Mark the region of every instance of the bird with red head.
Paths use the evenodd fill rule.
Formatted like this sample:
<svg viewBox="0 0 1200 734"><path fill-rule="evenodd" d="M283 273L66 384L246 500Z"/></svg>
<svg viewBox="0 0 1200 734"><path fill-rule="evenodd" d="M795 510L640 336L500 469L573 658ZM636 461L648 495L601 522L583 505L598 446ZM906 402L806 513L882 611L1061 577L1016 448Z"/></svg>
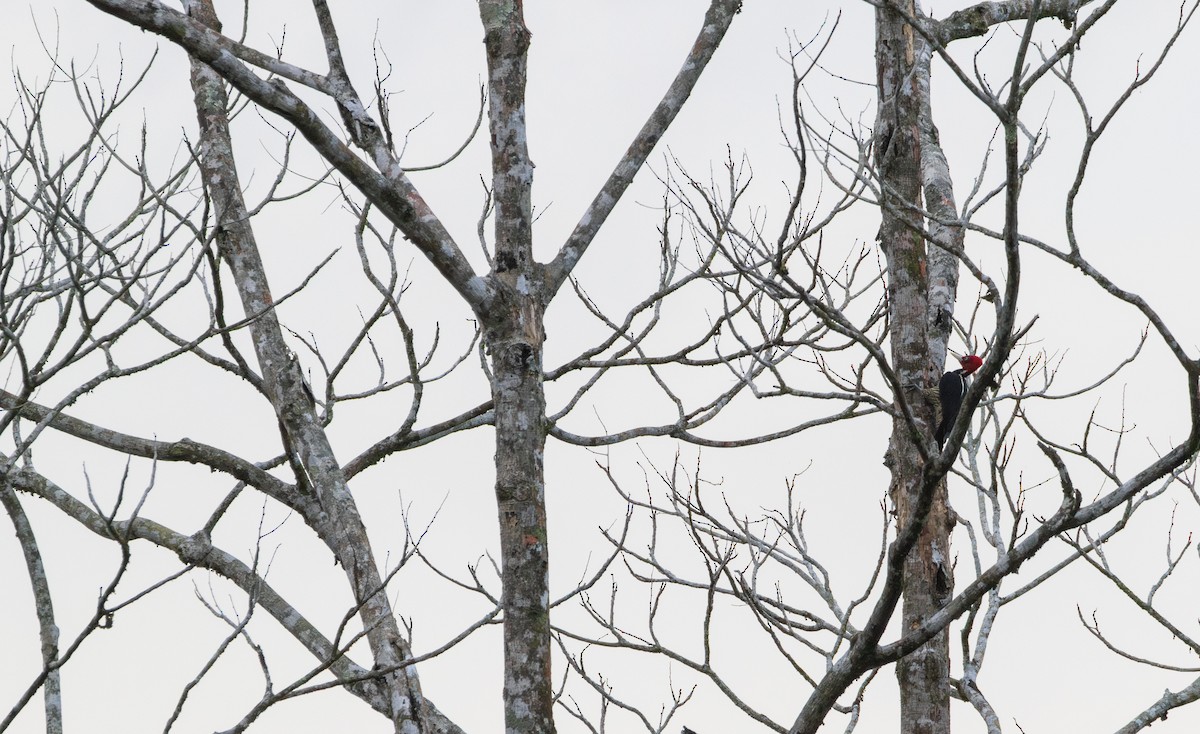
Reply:
<svg viewBox="0 0 1200 734"><path fill-rule="evenodd" d="M936 437L939 447L943 446L948 435L954 424L968 386L967 377L979 369L983 363L983 358L972 354L959 357L960 369L948 372L942 377L939 383L939 397L941 418L936 433Z"/></svg>
<svg viewBox="0 0 1200 734"><path fill-rule="evenodd" d="M981 367L983 363L983 359L976 355L965 355L959 359L960 365L964 374L969 375L973 373Z"/></svg>

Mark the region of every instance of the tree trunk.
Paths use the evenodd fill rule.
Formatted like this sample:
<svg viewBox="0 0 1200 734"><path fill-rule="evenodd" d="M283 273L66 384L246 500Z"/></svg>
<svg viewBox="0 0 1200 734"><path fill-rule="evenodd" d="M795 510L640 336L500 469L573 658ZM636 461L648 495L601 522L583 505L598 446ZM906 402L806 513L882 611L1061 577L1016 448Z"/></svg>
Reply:
<svg viewBox="0 0 1200 734"><path fill-rule="evenodd" d="M491 355L496 442L496 493L501 545L504 629L504 704L507 733L542 734L554 732L548 575L549 555L545 504L544 455L546 432L543 361L545 290L542 267L533 260L531 195L533 171L526 140L525 94L530 34L524 22L522 0L479 0L489 71L489 123L491 138L495 232L492 280L498 294L495 307L479 315L484 326L485 343Z"/></svg>
<svg viewBox="0 0 1200 734"><path fill-rule="evenodd" d="M914 211L921 206L924 183L922 165L921 85L918 78L918 46L916 33L898 12L882 6L877 9L876 53L879 103L875 152L883 199L880 243L887 262L891 358L899 383L888 462L892 475L890 491L901 530L919 519L913 513L925 466L918 444L929 446L936 414L925 395L936 383L937 373L931 353L929 263L922 231L923 219ZM915 628L947 601L953 587L949 561L949 532L951 524L944 480L937 488L920 537L904 561L902 622L905 633ZM901 731L906 734L950 734L948 633L944 631L896 664L900 691ZM904 6L911 16L917 13L915 0L906 0Z"/></svg>
<svg viewBox="0 0 1200 734"><path fill-rule="evenodd" d="M550 662L551 645L549 620L548 555L543 455L546 435L542 361L541 308L527 297L509 306L507 328L490 331L487 341L493 369L496 443L496 495L499 518L502 566L504 630L504 701L507 733L553 733L553 695Z"/></svg>

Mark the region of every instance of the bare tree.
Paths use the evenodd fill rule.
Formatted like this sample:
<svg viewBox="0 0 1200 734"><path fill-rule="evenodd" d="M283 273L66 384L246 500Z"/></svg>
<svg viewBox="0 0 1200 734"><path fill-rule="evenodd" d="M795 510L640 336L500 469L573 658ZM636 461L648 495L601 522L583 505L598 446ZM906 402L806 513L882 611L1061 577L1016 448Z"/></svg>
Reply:
<svg viewBox="0 0 1200 734"><path fill-rule="evenodd" d="M261 606L317 658L315 669L277 691L264 661L265 694L230 731L242 731L275 702L326 686L312 679L326 673L385 716L397 731L458 731L422 691L415 665L493 620L504 624L504 715L510 731L552 731L554 702L543 453L547 434L611 370L636 366L654 377L657 366L678 362L721 365L727 358L712 348L729 314L703 326L693 341L662 355L648 345L663 299L696 281L720 277L704 255L695 269L682 270L666 230L658 286L620 320L594 310L605 333L599 341L553 370L543 367L544 310L571 279L577 263L691 92L741 4L733 0L714 0L677 77L553 261L538 264L532 255L532 166L527 149L524 100L529 39L520 3L480 2L489 75L486 89L493 169L480 231L491 273L481 275L422 198L402 163L381 73L369 98L356 91L328 3L312 4L329 71L312 72L225 35L211 0L194 0L181 12L159 3L99 2L96 7L179 44L189 55L198 134L181 152L180 169L158 184L145 159L125 159L104 125L116 104L83 107L92 134L64 167L43 152L40 107L47 90L22 90L34 108L8 129L13 155L4 232L10 252L4 354L20 371L15 386L0 395L12 444L5 461L6 487L39 495L92 531L127 546L136 538L172 551L190 568L203 567L241 586L252 607L239 618L208 605L234 628L212 659L245 633L250 611ZM495 434L495 499L500 533L499 594L477 579L465 583L490 601L475 623L432 651L416 655L391 599L388 583L416 554L408 548L386 574L350 488L351 479L396 452L486 424ZM190 439L163 441L128 435L72 414L79 397L116 378L151 370L187 354L246 382L276 417L280 452L259 460ZM304 293L333 257L323 259L292 291L279 296L253 221L264 208L336 179L344 207L354 215L357 258L376 301L340 355L286 326L279 316L289 298ZM191 534L175 531L133 509L89 507L34 468L30 446L48 427L131 458L200 464L237 482ZM213 534L239 496L251 489L303 519L345 574L354 604L337 633L322 633L266 582L265 574L214 544ZM424 354L399 302L408 285L397 263L396 240L402 236L424 255L473 315L478 332L448 365L433 366L438 341ZM247 203L229 118L242 104L229 96L226 84L257 110L274 115L302 137L328 168L315 184L288 191L293 132L286 132L282 166L260 205ZM337 405L391 393L401 387L410 405L401 424L349 460L338 456L330 432ZM426 389L464 363L477 344L489 389L473 407L447 418L421 423ZM675 397L676 417L621 435L586 437L557 431L567 441L605 443L635 435L684 434L710 420L749 383L741 379L694 405ZM130 216L103 236L87 219L93 185L109 167L129 172L142 192ZM47 697L57 698L55 671L66 661L54 651L52 608L40 604L46 653L31 693L48 680ZM343 391L349 364L366 352L380 364L376 386ZM544 381L585 376L559 411L548 415ZM120 348L138 337L155 333L169 349L131 363ZM390 378L377 340L398 338L406 375ZM36 556L36 539L24 529L18 497L5 495L30 559ZM208 323L199 330L161 311L201 307ZM100 365L97 376L68 390L58 386L63 374ZM82 101L94 96L79 74L62 70ZM361 638L371 663L358 666L346 654ZM58 311L47 340L40 320L46 310ZM72 244L63 256L41 230ZM40 590L45 574L30 560L30 574ZM321 104L340 116L340 127L328 123ZM310 383L301 355L320 372ZM490 241L482 232L487 218L495 225ZM189 685L166 728L178 719ZM11 721L30 699L27 695L12 709ZM102 599L100 615L115 611ZM356 616L358 633L344 628Z"/></svg>
<svg viewBox="0 0 1200 734"><path fill-rule="evenodd" d="M584 657L597 649L661 656L704 677L752 720L775 731L813 732L842 712L851 730L878 671L896 663L902 731L949 732L951 697L968 701L992 733L1002 724L977 679L999 611L1073 564L1089 563L1194 652L1193 640L1155 606L1156 591L1180 569L1180 551L1168 542L1166 571L1148 592L1135 593L1105 559L1105 545L1151 500L1194 487L1194 460L1200 444L1200 365L1149 301L1122 288L1087 260L1072 217L1092 148L1133 92L1151 79L1197 8L1185 5L1173 34L1103 116L1094 116L1072 79L1080 41L1115 5L1078 0L984 3L933 19L913 0L876 2L875 124L821 113L806 97L810 74L826 74L819 51L837 24L792 47L793 86L784 128L798 173L774 236L750 200L749 164L731 153L718 177L694 177L680 160L660 174L665 191L655 283L620 317L598 304L576 277L577 265L688 98L742 6L737 0L712 0L681 69L570 234L545 263L534 259L533 163L528 150L525 96L530 37L521 1L479 0L488 78L484 89L492 168L478 225L483 261L457 242L416 186L389 101L385 52L365 95L328 2L311 4L327 70L315 71L246 44L249 3L239 38L225 32L212 0L185 0L183 12L157 1L89 0L89 4L186 51L198 129L165 172L152 167L146 134L132 156L110 124L131 90L105 93L68 65L45 87L19 87L21 103L5 125L1 358L14 376L0 393L5 441L0 497L15 526L34 591L43 655L0 730L42 692L48 730L62 730L60 670L84 641L154 590L202 569L242 590L240 610L201 591L203 606L228 628L163 723L175 727L194 692L235 643L251 650L265 681L259 699L219 724L241 732L282 701L332 688L346 689L402 732L461 732L438 704L458 692L423 689L423 665L490 624L503 625L503 704L508 732L554 732L556 707L591 731L604 731L614 707L649 732L665 731L691 694L675 688L657 711L627 699ZM784 500L753 518L680 463L654 469L645 491L629 491L618 466L600 468L630 510L600 561L563 594L551 594L544 457L548 440L594 448L660 435L705 448L762 443L873 415L891 419L877 450L892 475L878 518L877 562L850 596L808 540L800 479L789 480ZM1022 269L1032 252L1064 262L1140 314L1183 371L1189 434L1150 460L1119 469L1120 439L1107 457L1087 439L1097 422L1088 418L1080 440L1063 439L1031 417L1030 402L1090 397L1143 352L1141 343L1092 387L1055 394L1055 358L1030 346L1034 323L1017 319ZM361 487L387 457L488 425L493 432L498 559L473 564L463 576L426 551L406 516L391 524L400 546L391 556L369 531ZM176 368L186 360L239 385L238 397L277 428L267 441L230 450L212 442L131 435L85 412L88 393ZM19 492L31 494L120 550L120 561L89 620L63 648L36 535ZM1065 196L1065 236L1041 239L1019 225L1020 193L1046 142L1024 109L1030 90L1057 82L1081 108L1086 125L1076 180ZM263 543L274 531L264 506L299 517L344 574L348 600L336 625L324 627L269 578ZM1002 144L1000 176L983 171L960 205L936 128L930 74L936 63L991 113ZM348 225L346 255L333 247L286 289L287 270L272 270L260 217L280 204L328 191ZM789 701L785 720L765 710L718 664L712 640L734 606L806 691ZM643 379L670 409L668 418L586 435L567 421L600 386L630 375ZM402 574L415 568L472 597L473 620L431 645L415 643ZM56 432L148 473L144 491L127 501L131 478L100 494L33 460ZM353 295L362 323L332 347L286 317L293 300L333 301L348 289L322 285L323 274L348 260L360 271ZM181 532L145 509L170 464L206 467L224 490ZM464 334L413 322L405 248L421 253L473 324ZM932 439L939 407L930 397L952 343L987 357L944 449ZM239 119L256 114L279 130L279 167L256 205L236 153ZM547 309L572 297L598 337L547 367ZM44 109L56 88L73 89L88 131L77 150L62 152L47 135ZM251 634L263 611L311 656L310 668L277 685L272 650ZM115 593L140 543L171 551L182 564L120 600ZM667 592L700 597L699 652L678 644L663 630ZM1017 435L1040 448L1039 465L1062 489L1032 510L1013 455ZM730 437L709 429L727 409L762 399L773 419L793 405L784 423ZM650 612L627 624L614 583L606 605L596 589L622 567L651 588ZM239 555L219 540L246 496L260 497L248 552ZM838 229L850 208L880 215L877 243L842 245ZM362 404L392 421L361 448L347 450L344 433ZM957 41L988 34L1011 41L997 55L967 62L951 53ZM1197 697L1194 685L1151 704L1122 731L1134 731ZM985 267L965 250L966 235L1000 243L1004 263ZM669 303L704 298L709 318L672 319ZM965 319L956 309L960 270L981 295ZM456 396L468 371L480 393L441 408L433 394ZM951 507L956 482L970 488L978 518ZM962 637L961 676L952 679L951 631ZM951 539L970 548L971 569L955 568ZM1080 476L1098 475L1104 489L1085 503ZM306 178L292 157L315 154L319 172ZM126 214L108 206L109 189L125 193ZM1046 562L1033 578L1017 573L1034 556ZM694 564L678 562L678 547L695 548ZM599 704L594 710L573 695L589 689ZM999 377L1012 389L985 390Z"/></svg>
<svg viewBox="0 0 1200 734"><path fill-rule="evenodd" d="M700 469L659 468L644 492L630 491L610 466L607 474L630 505L648 512L652 529L644 547L613 537L639 579L652 584L653 609L668 607L668 589L704 595L705 613L697 631L703 654L666 641L654 614L645 630L614 612L620 604L588 602L598 632L586 636L564 629L561 635L593 645L614 644L662 655L703 675L749 716L777 731L815 732L835 709L847 715L846 731L855 729L868 686L883 667L895 662L899 686L899 731L949 733L951 697L970 703L989 733L1001 731L1001 718L980 688L977 677L1000 609L1085 558L1161 625L1177 630L1152 608L1154 591L1177 570L1181 552L1168 541L1167 570L1143 596L1133 592L1104 559L1104 544L1126 527L1130 516L1174 488L1189 487L1200 439L1198 362L1148 300L1122 288L1088 261L1073 216L1091 150L1134 91L1151 80L1195 12L1195 3L1181 7L1176 26L1102 116L1090 111L1073 78L1081 38L1104 19L1114 3L1103 3L1081 16L1086 2L982 3L937 19L925 15L916 2L886 0L875 5L878 112L872 129L812 108L805 88L809 74L822 72L823 36L794 46L790 141L800 172L778 236L768 236L761 218L726 210L728 247L739 272L773 301L757 320L778 319L797 331L807 327L777 315L802 304L827 337L802 344L834 388L816 397L853 404L872 403L892 416L892 430L884 461L891 473L878 561L863 592L846 596L807 536L801 477L789 480L785 500L751 517L728 490L715 490ZM1036 321L1017 322L1023 264L1034 254L1051 256L1081 270L1103 291L1139 312L1182 370L1174 389L1186 406L1188 435L1129 469L1115 470L1129 426L1099 428L1094 411L1076 439L1056 440L1030 416L1029 401L1090 396L1140 355L1146 339L1090 387L1054 394L1058 358L1028 347ZM1025 106L1032 89L1059 82L1084 113L1083 145L1074 182L1062 197L1065 235L1053 245L1019 224L1021 190L1046 144L1046 131L1030 124ZM1002 146L1000 179L979 172L966 203L957 206L946 155L940 147L929 78L934 58L991 113ZM886 281L885 317L858 315L835 296L857 289L858 267L826 265L843 262L825 238L825 220L813 211L813 168L848 201L878 207L882 220L877 241L886 261L864 287ZM763 654L774 653L809 691L791 725L773 717L718 665L713 647L731 600L744 605L744 629L761 629ZM966 353L979 351L987 357L944 449L931 439L938 415L935 385L954 339ZM1034 514L1012 461L1019 438L1033 440L1061 487L1061 501ZM676 193L695 216L741 197L744 192L696 185ZM1196 697L1193 684L1154 703L1120 731L1136 731ZM994 240L1004 248L1002 268L983 268L963 248L968 231ZM950 505L946 479L955 474L975 491L979 517L972 522ZM951 50L956 41L985 34L998 46L1012 38L998 62L981 52L959 59ZM669 527L688 535L699 554L695 564L668 562ZM965 319L954 314L961 268L981 295ZM951 538L957 526L973 562L957 579ZM1087 438L1096 430L1113 430L1119 438L1105 458ZM772 394L788 394L803 379L776 368ZM827 355L841 342L851 343L861 360L832 363ZM951 626L961 634L961 677L952 677ZM1023 564L1036 555L1050 566L1029 579L1014 579ZM1105 489L1086 503L1078 486L1095 483L1089 472L1098 470ZM1046 23L1057 20L1067 35L1048 42ZM985 388L1004 376L1014 389L992 393ZM871 371L883 379L877 388L866 379ZM975 429L962 415L981 414Z"/></svg>

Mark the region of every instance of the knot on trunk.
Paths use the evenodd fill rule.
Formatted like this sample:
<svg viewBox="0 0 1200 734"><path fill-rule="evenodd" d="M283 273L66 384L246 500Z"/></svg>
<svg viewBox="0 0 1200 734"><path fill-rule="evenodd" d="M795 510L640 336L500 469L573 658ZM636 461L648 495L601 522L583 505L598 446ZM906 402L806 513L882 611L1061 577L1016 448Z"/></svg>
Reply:
<svg viewBox="0 0 1200 734"><path fill-rule="evenodd" d="M534 372L537 365L536 354L533 346L524 342L514 342L509 344L503 349L502 356L506 363L515 371L528 372Z"/></svg>
<svg viewBox="0 0 1200 734"><path fill-rule="evenodd" d="M496 253L494 269L496 273L503 273L517 268L519 264L519 260L515 253L506 251Z"/></svg>
<svg viewBox="0 0 1200 734"><path fill-rule="evenodd" d="M513 55L522 55L528 50L532 35L523 19L523 0L511 0L494 5L490 12L486 9L480 11L485 25L485 47L491 56Z"/></svg>

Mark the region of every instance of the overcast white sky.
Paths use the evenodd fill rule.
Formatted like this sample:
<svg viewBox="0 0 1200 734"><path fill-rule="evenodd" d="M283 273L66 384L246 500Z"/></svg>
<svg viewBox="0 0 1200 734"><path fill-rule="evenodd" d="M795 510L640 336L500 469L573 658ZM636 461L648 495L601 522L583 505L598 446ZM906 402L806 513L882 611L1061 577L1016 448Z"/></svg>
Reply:
<svg viewBox="0 0 1200 734"><path fill-rule="evenodd" d="M561 244L676 72L698 29L706 3L699 0L526 0L527 21L532 33L528 102L530 152L535 162L536 252L545 259ZM1193 351L1200 342L1194 295L1200 267L1195 221L1200 138L1191 129L1200 112L1200 40L1190 28L1157 79L1138 93L1094 154L1078 217L1085 253L1120 284L1149 298ZM809 90L811 109L870 123L874 113L871 8L863 2L748 0L703 80L650 162L663 175L668 151L701 178L730 151L751 163L764 216L779 218L793 170L779 131L778 106L789 95L790 70L780 58L792 33L806 39L841 12L840 27ZM1112 730L1170 687L1178 689L1195 675L1149 674L1100 650L1074 620L1076 604L1118 629L1130 609L1082 568L1003 614L983 680L1008 730L1014 719L1028 732ZM413 127L404 161L415 166L440 160L459 145L472 125L485 66L476 6L467 0L334 3L360 92L371 83L373 36L395 70L389 83L398 129ZM879 505L886 487L883 420L746 450L704 452L707 470L746 511L780 501L785 479L800 471L813 547L822 548L848 599L868 574L878 549ZM175 697L224 633L179 584L134 607L113 630L92 637L63 676L69 730L159 732ZM159 49L149 78L122 120L122 141L135 142L144 116L156 167L164 169L194 125L183 54L169 44L112 20L81 0L5 1L0 40L12 50L9 66L29 84L48 77L49 64L41 43L58 46L58 61L111 84L123 64L127 78ZM355 486L380 550L400 547L395 521L405 503L418 524L435 517L426 548L458 573L494 544L490 435L480 431L392 459ZM237 387L216 394L202 371L180 367L146 383L116 384L78 406L91 419L141 435L214 441L259 458L273 446L273 419L260 411L238 415ZM1133 348L1145 322L1127 307L1112 307L1093 284L1046 258L1031 257L1024 272L1023 315L1039 315L1038 348L1067 355L1060 390L1087 385ZM623 512L587 452L552 444L547 455L554 584L567 589L599 555L595 527L615 522ZM616 307L652 283L662 184L644 171L581 265L580 280L599 303ZM1084 42L1076 71L1095 115L1102 113L1174 27L1175 3L1125 2ZM1027 105L1027 125L1045 120L1051 143L1026 187L1022 215L1027 232L1060 244L1063 198L1079 152L1079 115L1063 87L1047 88ZM320 190L302 201L268 209L256 226L273 278L291 284L336 247L354 250L333 192ZM493 629L422 669L424 692L469 732L497 731L500 725L498 636ZM51 512L29 507L42 535L65 636L78 626L114 564L112 553ZM1182 434L1181 382L1152 340L1146 365L1125 373L1103 405L1105 420L1117 420L1122 389L1139 434L1130 465ZM0 711L25 686L38 655L28 585L11 532L0 532ZM336 625L345 581L293 517L267 544L276 551L270 579L325 625ZM452 166L413 177L434 210L482 270L475 233L489 161L485 131ZM941 68L934 78L938 122L961 198L979 169L993 129L985 110ZM809 689L764 658L748 658L737 630L717 641L754 703L780 722L790 722ZM285 59L320 70L325 67L306 3L253 2L249 42L267 51L286 36ZM260 731L385 731L386 723L354 702L315 696L281 706L255 726ZM179 731L207 731L226 726L259 694L253 659L236 651L221 684L200 690ZM208 486L207 473L174 468L147 504L147 514L187 531L226 488ZM467 314L414 254L412 304L428 336L437 320L455 351L463 340ZM570 418L569 429L586 434L663 418L656 400L617 392L599 395ZM356 310L334 284L285 313L290 328L333 340ZM450 595L412 601L419 650L435 646L481 608ZM238 143L251 200L270 182L281 141L247 111ZM680 669L623 663L609 672L646 704L691 681ZM757 731L707 687L680 720L701 732ZM43 470L71 487L82 487L82 453L49 435L37 450ZM393 417L372 409L335 437L348 456L395 426ZM892 732L894 683L890 670L880 677L858 732ZM1124 567L1162 563L1162 517L1119 548ZM662 441L614 448L611 459L625 482L641 484L640 452L666 462L675 448ZM548 365L570 354L577 310L557 305L549 320ZM431 397L431 411L448 414L482 400L479 380L465 379ZM280 649L279 681L309 664L262 614L255 634ZM835 231L848 249L874 238L878 215L864 206ZM1187 666L1181 651L1140 626L1119 637ZM716 439L791 418L755 405L754 423L721 422ZM100 494L111 493L121 466L88 455L89 473ZM257 514L248 502L240 526L229 531L232 552L247 552ZM173 566L167 555L148 553L133 568L136 580L149 581ZM1200 712L1176 712L1155 733L1200 730ZM970 239L967 250L988 269L1003 261L995 243ZM68 139L78 128L67 93L51 126ZM1061 413L1064 441L1094 400ZM955 711L957 733L984 730L964 705ZM302 175L321 173L313 155L300 151L293 165ZM218 2L228 32L237 27L240 3ZM21 733L41 730L36 706L12 728ZM1002 34L981 57L995 63L1010 39ZM955 53L968 66L979 43L964 42ZM9 84L0 89L0 109L10 110L15 97ZM967 3L940 1L931 10L940 16ZM1193 590L1174 600L1183 611L1198 600ZM1051 20L1044 38L1063 38L1066 31ZM1031 460L1030 474L1041 482L1048 468ZM1197 507L1180 515L1195 526ZM955 502L974 507L964 489ZM1087 499L1103 487L1081 487Z"/></svg>

